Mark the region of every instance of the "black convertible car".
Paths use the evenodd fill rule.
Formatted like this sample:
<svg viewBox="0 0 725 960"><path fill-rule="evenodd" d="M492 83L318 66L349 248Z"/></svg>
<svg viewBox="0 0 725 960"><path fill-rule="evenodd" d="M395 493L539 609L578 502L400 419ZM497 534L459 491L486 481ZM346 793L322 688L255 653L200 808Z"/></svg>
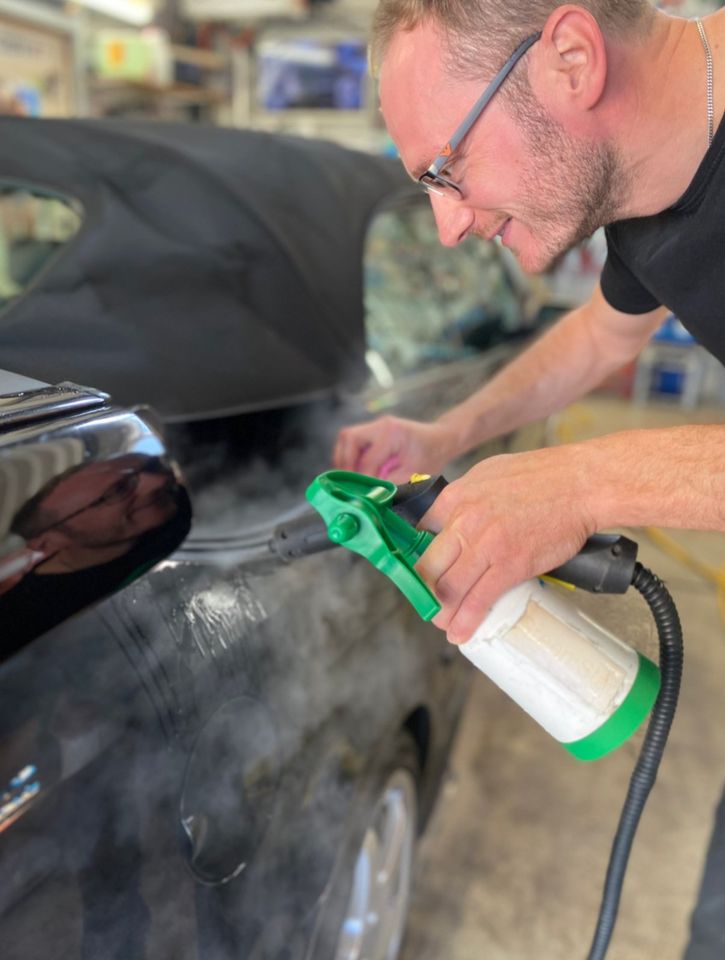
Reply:
<svg viewBox="0 0 725 960"><path fill-rule="evenodd" d="M466 691L465 662L370 565L348 552L328 551L291 560L279 546L279 531L301 514L306 484L325 468L336 426L384 409L427 417L489 374L537 319L528 291L493 246L478 244L452 255L438 246L427 202L411 190L397 162L354 153L332 145L230 130L0 118L0 487L0 938L3 960L165 960L395 960L403 935L416 839L431 809Z"/></svg>

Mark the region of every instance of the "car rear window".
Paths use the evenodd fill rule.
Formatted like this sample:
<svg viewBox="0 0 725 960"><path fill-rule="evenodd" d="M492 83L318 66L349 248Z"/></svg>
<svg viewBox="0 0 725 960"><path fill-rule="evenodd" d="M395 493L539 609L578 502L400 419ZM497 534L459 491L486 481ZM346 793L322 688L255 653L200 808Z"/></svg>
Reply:
<svg viewBox="0 0 725 960"><path fill-rule="evenodd" d="M501 343L522 327L522 306L508 274L500 249L496 244L472 236L454 249L441 246L430 204L423 196L420 203L408 202L383 211L373 220L367 235L365 257L365 302L368 348L381 356L393 375L416 371L433 364L458 359Z"/></svg>

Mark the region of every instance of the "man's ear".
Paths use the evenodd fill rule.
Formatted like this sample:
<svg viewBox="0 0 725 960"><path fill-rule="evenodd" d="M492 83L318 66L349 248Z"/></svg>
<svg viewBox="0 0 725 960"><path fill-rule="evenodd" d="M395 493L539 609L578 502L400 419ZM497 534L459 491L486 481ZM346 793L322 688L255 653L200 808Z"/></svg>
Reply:
<svg viewBox="0 0 725 960"><path fill-rule="evenodd" d="M588 111L597 106L604 92L607 76L607 54L605 38L595 17L582 7L567 4L556 8L548 17L542 32L538 62L538 80L541 85L540 91L549 103L554 112L565 114L571 111Z"/></svg>

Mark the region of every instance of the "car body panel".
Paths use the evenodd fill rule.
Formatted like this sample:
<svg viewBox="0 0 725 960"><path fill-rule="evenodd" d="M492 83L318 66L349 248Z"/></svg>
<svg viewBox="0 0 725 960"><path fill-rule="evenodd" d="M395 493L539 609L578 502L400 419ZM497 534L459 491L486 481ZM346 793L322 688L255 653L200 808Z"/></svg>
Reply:
<svg viewBox="0 0 725 960"><path fill-rule="evenodd" d="M46 473L14 467L28 500L51 478L84 464L110 463L132 453L164 457L178 481L184 475L195 517L187 540L167 539L142 577L114 586L112 594L21 644L0 666L0 856L7 880L0 896L0 932L4 957L141 960L329 960L381 767L402 731L413 737L420 761L419 804L422 828L436 798L469 680L470 666L432 625L423 623L395 587L359 557L340 548L286 562L271 549L276 525L307 508L303 490L328 464L338 426L384 411L427 419L472 391L510 355L510 347L475 352L427 351L424 366L372 385L365 372L364 286L366 230L387 201L415 203L399 164L337 148L246 132L86 122L16 122L0 118L0 181L77 202L81 226L0 313L0 345L11 374L0 374L0 393L27 392L70 377L94 387L78 396L72 387L51 388L40 397L0 401L0 465L47 457ZM385 330L395 326L395 313L378 316L375 347L385 364ZM165 447L155 415L128 406L153 401L165 421ZM422 256L417 277L451 276L449 263L429 271ZM531 324L521 295L521 326ZM396 248L377 244L384 259Z"/></svg>
<svg viewBox="0 0 725 960"><path fill-rule="evenodd" d="M248 956L262 937L265 956L281 956L288 931L311 924L335 865L337 850L358 779L377 749L398 725L423 705L430 712L426 796L428 807L466 686L461 664L446 657L438 632L421 624L392 588L356 556L325 553L296 562L227 569L170 561L103 604L28 645L2 672L3 766L11 773L33 763L41 790L0 837L2 862L35 867L28 880L13 884L17 901L1 919L9 956L40 956L47 933L38 934L40 888L64 886L67 898L56 932L70 938L59 956L192 957L202 945L209 956ZM197 921L184 917L184 949L179 948L178 927L155 929L169 909L169 890L177 907L185 898ZM218 768L213 761L215 743L225 745ZM39 862L32 850L39 844L44 852ZM310 582L326 585L311 592Z"/></svg>
<svg viewBox="0 0 725 960"><path fill-rule="evenodd" d="M0 856L11 878L0 904L0 924L7 957L232 958L307 957L326 922L331 895L350 881L347 851L366 808L368 778L392 737L406 726L417 735L424 772L421 788L422 817L430 812L467 686L468 671L434 628L422 622L393 586L357 556L338 550L285 563L268 550L217 550L213 541L195 553L192 539L166 560L107 599L33 638L29 632L0 666ZM0 443L0 472L55 451L37 484L86 462L111 461L139 448L158 456L166 453L150 423L89 391L86 409L68 409L84 392L64 387L16 397L19 413L9 418ZM280 516L273 506L280 492L267 489L270 525ZM311 463L299 468L299 502ZM257 541L266 535L264 524L254 530Z"/></svg>

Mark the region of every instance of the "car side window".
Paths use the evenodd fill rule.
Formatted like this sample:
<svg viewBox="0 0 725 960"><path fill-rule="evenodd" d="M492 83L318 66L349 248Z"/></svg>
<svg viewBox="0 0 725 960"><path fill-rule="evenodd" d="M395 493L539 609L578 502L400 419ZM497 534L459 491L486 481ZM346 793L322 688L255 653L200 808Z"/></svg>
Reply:
<svg viewBox="0 0 725 960"><path fill-rule="evenodd" d="M506 341L523 326L522 305L509 276L501 252L496 245L472 236L454 249L440 245L433 215L428 202L423 197L420 203L413 201L384 210L375 217L367 233L364 265L366 325L369 349L376 352L394 375L414 372L443 361L456 360Z"/></svg>
<svg viewBox="0 0 725 960"><path fill-rule="evenodd" d="M57 256L64 246L79 230L82 222L82 211L80 205L71 199L49 194L38 189L0 182L0 309L22 294L46 266Z"/></svg>

